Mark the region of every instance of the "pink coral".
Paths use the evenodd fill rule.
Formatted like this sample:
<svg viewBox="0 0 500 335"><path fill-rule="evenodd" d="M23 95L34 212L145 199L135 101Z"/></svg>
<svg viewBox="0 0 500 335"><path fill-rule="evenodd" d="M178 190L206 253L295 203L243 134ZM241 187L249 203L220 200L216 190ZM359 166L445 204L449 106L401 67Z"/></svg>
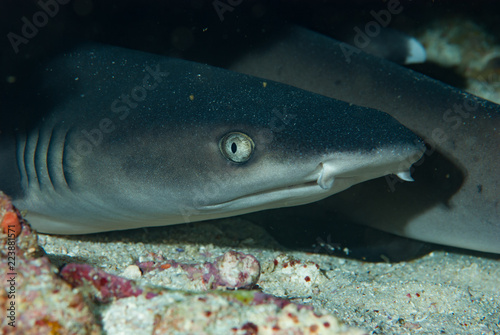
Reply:
<svg viewBox="0 0 500 335"><path fill-rule="evenodd" d="M56 275L56 269L51 265L49 260L40 250L37 243L37 236L23 219L17 216L18 212L12 205L9 198L0 191L0 216L5 212L15 214L21 227L19 235L0 233L0 261L1 265L0 282L8 284L0 292L0 307L3 311L7 311L7 317L2 318L0 329L1 334L99 334L100 330L90 309L85 303L81 294L74 292L71 287Z"/></svg>
<svg viewBox="0 0 500 335"><path fill-rule="evenodd" d="M111 301L114 298L118 299L133 296L138 296L145 293L144 289L138 287L133 281L117 276L109 274L101 270L85 264L77 264L73 263L67 265L61 270L60 274L64 280L71 284L74 287L84 286L91 287L94 294L93 298L99 302L104 303ZM145 292L148 298L155 296L156 294L152 292Z"/></svg>
<svg viewBox="0 0 500 335"><path fill-rule="evenodd" d="M214 262L206 262L202 264L185 264L170 260L159 263L151 261L139 263L137 264L144 273L158 269L167 270L170 268L180 268L185 271L191 280L201 280L206 289L215 289L221 287L235 289L249 289L254 287L260 276L260 262L252 255L234 251L229 251L214 260Z"/></svg>

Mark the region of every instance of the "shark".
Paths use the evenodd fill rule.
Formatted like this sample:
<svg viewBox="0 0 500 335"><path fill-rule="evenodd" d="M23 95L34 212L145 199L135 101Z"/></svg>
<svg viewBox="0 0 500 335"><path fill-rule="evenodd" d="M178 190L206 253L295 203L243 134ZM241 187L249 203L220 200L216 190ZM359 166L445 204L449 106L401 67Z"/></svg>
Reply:
<svg viewBox="0 0 500 335"><path fill-rule="evenodd" d="M498 171L500 164L500 106L385 59L368 54L352 46L308 29L293 25L288 25L271 34L260 36L260 41L243 52L237 52L229 48L224 51L232 61L227 64L228 69L280 82L350 103L383 111L389 114L424 139L427 149L422 159L411 167L415 183L403 183L389 175L354 186L321 202L323 210L338 213L348 220L402 236L433 243L486 252L500 253L500 183Z"/></svg>
<svg viewBox="0 0 500 335"><path fill-rule="evenodd" d="M16 207L26 213L26 218L38 232L52 234L81 234L184 223L231 216L273 208L293 206L317 201L371 179L392 174L403 180L411 181L410 167L422 157L425 147L422 139L385 112L313 93L289 85L199 63L107 45L89 43L76 46L40 64L18 97L13 97L15 112L2 114L0 126L0 189L11 196Z"/></svg>

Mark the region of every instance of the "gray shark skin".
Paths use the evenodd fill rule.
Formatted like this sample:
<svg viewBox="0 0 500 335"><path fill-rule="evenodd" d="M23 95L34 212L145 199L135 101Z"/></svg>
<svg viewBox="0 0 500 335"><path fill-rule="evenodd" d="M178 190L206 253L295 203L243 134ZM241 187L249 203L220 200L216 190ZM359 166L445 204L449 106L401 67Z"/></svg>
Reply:
<svg viewBox="0 0 500 335"><path fill-rule="evenodd" d="M428 146L428 150L421 161L414 165L413 177L416 183L401 183L395 178L382 178L357 185L323 202L325 210L339 213L351 220L396 234L424 241L487 252L500 253L500 219L499 210L500 190L498 169L500 165L500 106L392 63L358 51L347 45L320 34L298 27L288 27L280 33L261 40L263 47L256 46L236 58L228 67L232 70L284 83L313 92L359 105L378 109L388 113L423 138Z"/></svg>
<svg viewBox="0 0 500 335"><path fill-rule="evenodd" d="M16 111L31 118L3 115L0 125L0 188L12 197L16 206L27 213L26 218L40 233L77 234L173 224L230 216L271 208L293 206L319 200L361 182L389 174L410 180L409 169L423 154L424 145L418 137L387 114L376 110L357 106L285 85L197 63L104 45L82 45L40 65L31 82L31 89L15 101Z"/></svg>

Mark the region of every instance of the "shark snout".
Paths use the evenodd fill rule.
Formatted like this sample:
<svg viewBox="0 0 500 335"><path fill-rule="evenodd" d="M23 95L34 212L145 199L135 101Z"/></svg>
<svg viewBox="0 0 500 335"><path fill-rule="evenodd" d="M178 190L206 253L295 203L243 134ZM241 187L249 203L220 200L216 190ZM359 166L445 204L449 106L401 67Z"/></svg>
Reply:
<svg viewBox="0 0 500 335"><path fill-rule="evenodd" d="M365 152L349 153L337 154L331 157L324 157L315 170L314 175L317 176L316 183L322 189L328 192L339 192L355 184L368 180L373 179L392 174L396 175L401 179L405 181L414 181L410 172L411 166L421 158L426 147L421 143L417 143L414 145L393 147Z"/></svg>

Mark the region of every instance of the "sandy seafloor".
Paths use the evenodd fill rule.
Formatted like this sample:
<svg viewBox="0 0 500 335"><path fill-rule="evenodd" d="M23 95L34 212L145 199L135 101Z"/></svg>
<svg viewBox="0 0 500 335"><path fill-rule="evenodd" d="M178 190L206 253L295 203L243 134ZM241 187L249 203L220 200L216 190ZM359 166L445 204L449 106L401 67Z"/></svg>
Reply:
<svg viewBox="0 0 500 335"><path fill-rule="evenodd" d="M257 284L263 292L325 310L337 316L348 325L360 327L374 334L500 334L500 260L458 253L435 251L413 261L394 263L371 263L328 255L295 251L282 247L264 230L248 221L237 218L221 220L160 228L152 228L75 237L39 236L40 243L54 263L84 262L101 268L113 274L129 274L132 278L144 283L177 289L193 289L194 282L174 270L131 275L135 262L155 260L159 254L165 259L172 259L187 263L201 263L212 260L230 249L254 255L260 262L263 271ZM120 334L118 324L125 324L127 318L139 318L138 314L126 315L119 309L104 321L104 329L110 330L108 334ZM274 266L274 260L282 258L299 260L301 265L293 267ZM319 265L319 270L314 266L303 267L308 261ZM305 279L306 275L312 279L308 283Z"/></svg>
<svg viewBox="0 0 500 335"><path fill-rule="evenodd" d="M265 293L324 310L336 316L347 325L358 327L372 334L500 334L500 255L486 255L453 249L446 251L436 250L410 261L371 263L319 252L304 252L282 246L264 229L246 219L231 218L220 220L167 227L142 229L72 237L40 235L38 241L56 267L71 262L91 264L113 274L124 275L141 283L183 290L197 289L197 284L178 271L157 271L141 274L134 264L160 258L186 263L202 263L210 261L230 250L251 254L259 260L262 272L257 286ZM145 308L137 308L136 301L124 299L122 304L114 304L96 311L103 319L103 328L108 335L126 334L124 325L130 326L130 319L141 320L141 314L151 313ZM498 101L498 80L471 80L470 87L476 93ZM464 44L461 49L428 53L432 60L454 65L460 63L460 50L475 50ZM431 47L439 38L447 37L442 33L433 34L432 27L423 32L415 32L427 47ZM489 46L490 51L483 63L500 53L498 48ZM280 266L291 260L300 260L299 266ZM435 44L447 47L442 40ZM129 328L130 333L137 333L137 329ZM124 313L128 308L133 314ZM450 55L449 63L444 55ZM465 55L477 59L477 55Z"/></svg>

